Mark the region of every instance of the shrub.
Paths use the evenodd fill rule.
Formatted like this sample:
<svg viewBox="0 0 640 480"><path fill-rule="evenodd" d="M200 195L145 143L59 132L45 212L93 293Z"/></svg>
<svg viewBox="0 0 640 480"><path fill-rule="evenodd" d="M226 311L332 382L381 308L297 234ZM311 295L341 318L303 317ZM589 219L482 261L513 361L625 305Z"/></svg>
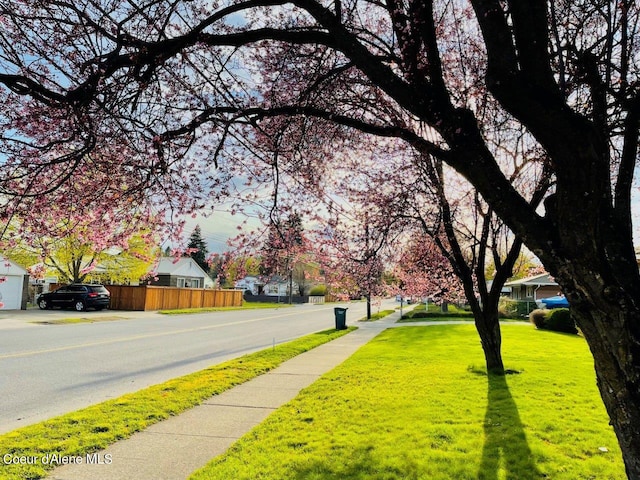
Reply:
<svg viewBox="0 0 640 480"><path fill-rule="evenodd" d="M542 309L534 309L529 315L529 319L531 323L535 325L539 329L544 329L546 321L548 310Z"/></svg>
<svg viewBox="0 0 640 480"><path fill-rule="evenodd" d="M503 296L499 300L498 306L499 318L513 318L518 316L518 301Z"/></svg>
<svg viewBox="0 0 640 480"><path fill-rule="evenodd" d="M565 333L577 334L578 331L568 308L561 308L559 309L554 309L549 311L545 320L545 329Z"/></svg>
<svg viewBox="0 0 640 480"><path fill-rule="evenodd" d="M543 329L553 331L566 333L577 334L578 330L568 308L560 308L551 310L541 309L537 309L531 312L529 316L530 321L539 329Z"/></svg>
<svg viewBox="0 0 640 480"><path fill-rule="evenodd" d="M326 285L316 285L310 289L309 294L311 296L322 296L326 295L327 289Z"/></svg>

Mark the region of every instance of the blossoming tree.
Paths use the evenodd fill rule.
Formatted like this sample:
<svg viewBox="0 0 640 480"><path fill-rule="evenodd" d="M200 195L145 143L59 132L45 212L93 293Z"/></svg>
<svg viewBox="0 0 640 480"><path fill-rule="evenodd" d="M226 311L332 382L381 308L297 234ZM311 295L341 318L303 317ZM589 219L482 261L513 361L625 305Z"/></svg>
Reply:
<svg viewBox="0 0 640 480"><path fill-rule="evenodd" d="M45 2L28 0L0 2L2 29L0 37L0 136L2 196L40 195L57 187L72 175L86 177L93 192L102 187L89 172L103 169L122 179L122 189L131 193L145 191L148 200L163 195L170 204L197 207L207 195L198 185L224 192L224 166L245 161L261 131L277 150L284 147L299 172L323 172L327 166L319 156L301 157L301 150L321 151L314 143L313 131L335 131L334 142L348 142L348 128L399 140L453 167L475 187L490 207L539 258L561 286L593 354L598 386L621 446L628 477L640 479L640 275L634 253L632 233L632 194L640 131L640 5L635 1L565 2L551 0L367 1L268 0L147 2L90 0ZM504 113L528 131L544 153L537 161L553 175L554 186L541 211L502 168L485 128L490 121L476 99L487 94ZM214 174L201 167L200 159L221 168ZM278 119L278 130L268 130L267 118ZM117 153L96 161L90 152ZM499 149L514 149L508 141Z"/></svg>

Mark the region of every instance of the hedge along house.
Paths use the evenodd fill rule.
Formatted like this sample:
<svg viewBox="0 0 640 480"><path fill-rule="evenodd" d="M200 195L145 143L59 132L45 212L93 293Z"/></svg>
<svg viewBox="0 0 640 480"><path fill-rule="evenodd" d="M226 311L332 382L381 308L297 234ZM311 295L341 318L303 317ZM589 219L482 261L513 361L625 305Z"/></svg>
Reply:
<svg viewBox="0 0 640 480"><path fill-rule="evenodd" d="M505 283L505 287L511 288L510 298L514 300L523 301L532 301L534 302L561 294L560 288L547 272L542 274Z"/></svg>
<svg viewBox="0 0 640 480"><path fill-rule="evenodd" d="M9 310L26 310L29 297L29 275L26 269L3 257L0 257L0 309Z"/></svg>
<svg viewBox="0 0 640 480"><path fill-rule="evenodd" d="M201 268L193 258L189 257L181 257L177 261L172 257L166 257L161 259L157 267L149 280L148 284L156 286L165 286L183 288L214 288L215 284L205 271Z"/></svg>

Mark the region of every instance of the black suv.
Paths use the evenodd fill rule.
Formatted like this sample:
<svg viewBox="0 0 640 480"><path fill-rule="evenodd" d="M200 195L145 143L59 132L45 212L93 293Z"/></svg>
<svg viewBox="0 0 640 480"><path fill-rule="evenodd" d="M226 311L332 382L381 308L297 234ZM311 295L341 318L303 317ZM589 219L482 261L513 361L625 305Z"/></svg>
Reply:
<svg viewBox="0 0 640 480"><path fill-rule="evenodd" d="M103 285L93 284L70 284L72 285L63 286L51 292L40 294L37 298L37 303L40 309L48 309L56 307L65 308L73 308L77 311L83 311L90 307L99 310L109 307L110 297L110 293Z"/></svg>

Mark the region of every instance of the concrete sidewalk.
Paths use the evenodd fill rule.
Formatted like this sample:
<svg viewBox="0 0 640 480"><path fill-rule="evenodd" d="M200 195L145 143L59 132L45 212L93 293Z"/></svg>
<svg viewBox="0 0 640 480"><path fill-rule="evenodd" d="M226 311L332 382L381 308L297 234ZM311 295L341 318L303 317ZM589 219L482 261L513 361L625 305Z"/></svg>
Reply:
<svg viewBox="0 0 640 480"><path fill-rule="evenodd" d="M51 480L175 480L186 479L190 474L213 458L223 453L239 438L261 422L274 410L296 397L299 391L344 361L358 349L400 318L400 313L395 313L381 320L374 322L358 323L358 330L295 357L274 370L208 399L202 404L179 415L154 425L128 439L116 443L94 456L80 458L82 463L58 467L47 478Z"/></svg>

